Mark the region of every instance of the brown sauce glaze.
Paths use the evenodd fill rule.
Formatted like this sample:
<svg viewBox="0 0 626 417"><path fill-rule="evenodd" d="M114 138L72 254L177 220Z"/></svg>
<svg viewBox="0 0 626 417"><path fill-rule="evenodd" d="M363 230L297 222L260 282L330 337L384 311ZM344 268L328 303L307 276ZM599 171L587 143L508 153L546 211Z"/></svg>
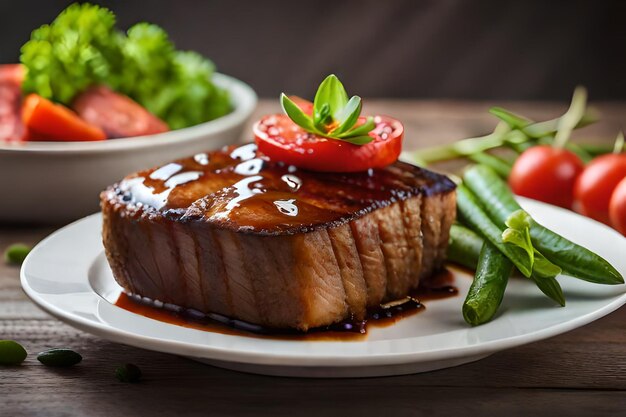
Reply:
<svg viewBox="0 0 626 417"><path fill-rule="evenodd" d="M301 233L313 230L317 227L337 225L361 216L381 207L422 194L426 195L452 191L456 186L446 177L403 162L397 162L385 168L355 173L333 173L311 172L277 162L272 162L257 152L256 145L248 144L237 147L226 147L219 151L202 153L129 176L107 190L106 198L137 210L138 214L155 214L182 221L205 221L219 227L233 229L239 232L272 235Z"/></svg>
<svg viewBox="0 0 626 417"><path fill-rule="evenodd" d="M383 305L376 309L369 311L365 320L347 320L325 327L312 329L305 333L289 329L273 329L212 313L206 314L196 310L186 309L178 306L159 303L155 303L147 298L123 293L119 297L115 305L125 310L156 320L193 329L224 334L263 338L294 340L352 340L365 338L369 326L386 327L395 323L403 318L411 316L425 310L425 305L420 301L427 300L434 300L457 296L458 290L453 285L455 276L445 268L429 280L429 283L405 299Z"/></svg>
<svg viewBox="0 0 626 417"><path fill-rule="evenodd" d="M442 270L429 279L420 284L420 288L412 296L422 301L435 300L455 296L458 294L458 290L456 286L454 286L454 274L448 269L442 269Z"/></svg>

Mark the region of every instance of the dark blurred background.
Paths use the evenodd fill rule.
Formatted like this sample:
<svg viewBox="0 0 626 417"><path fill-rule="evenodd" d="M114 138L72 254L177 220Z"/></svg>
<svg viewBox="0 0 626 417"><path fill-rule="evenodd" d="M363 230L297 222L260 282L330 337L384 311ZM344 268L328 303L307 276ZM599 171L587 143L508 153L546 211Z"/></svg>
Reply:
<svg viewBox="0 0 626 417"><path fill-rule="evenodd" d="M595 100L626 100L626 1L575 1L399 0L395 1L361 0L291 1L287 0L240 1L142 1L114 0L95 2L109 7L117 14L119 27L124 28L143 20L159 24L168 31L178 48L196 50L213 59L219 70L248 82L263 97L275 97L282 91L309 97L326 74L334 72L344 81L349 91L372 97L484 99L568 99L576 83L586 85ZM31 30L52 20L70 1L51 0L33 1L0 0L0 63L13 62L18 59L20 46L28 39Z"/></svg>

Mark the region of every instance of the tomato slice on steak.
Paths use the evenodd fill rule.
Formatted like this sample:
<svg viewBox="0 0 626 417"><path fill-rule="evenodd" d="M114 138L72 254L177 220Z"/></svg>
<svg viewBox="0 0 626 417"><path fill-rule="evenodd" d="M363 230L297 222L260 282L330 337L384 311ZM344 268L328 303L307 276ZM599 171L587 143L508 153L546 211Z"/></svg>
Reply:
<svg viewBox="0 0 626 417"><path fill-rule="evenodd" d="M354 172L363 171L373 168L382 168L395 162L400 155L404 131L403 125L397 120L386 116L375 116L376 127L368 134L375 139L366 145L354 145L344 141L319 136L306 131L292 121L287 115L277 114L264 117L254 125L255 140L260 151L274 161L279 161L305 169L328 172ZM361 116L358 123L364 123L366 119Z"/></svg>

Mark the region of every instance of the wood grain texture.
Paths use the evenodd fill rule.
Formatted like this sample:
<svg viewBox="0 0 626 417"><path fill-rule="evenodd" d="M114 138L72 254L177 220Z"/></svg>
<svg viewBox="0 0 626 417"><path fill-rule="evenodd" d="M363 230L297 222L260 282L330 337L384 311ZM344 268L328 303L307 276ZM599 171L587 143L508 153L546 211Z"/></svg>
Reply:
<svg viewBox="0 0 626 417"><path fill-rule="evenodd" d="M19 283L19 268L0 263L0 338L18 340L30 354L25 363L17 367L0 367L0 416L28 416L191 415L281 416L358 415L404 415L455 416L459 415L550 416L624 415L626 408L626 309L619 310L609 316L582 328L557 337L495 354L479 362L430 373L387 378L328 380L308 380L249 375L207 366L182 358L112 343L71 328L42 312L25 297ZM491 103L421 102L379 101L367 104L373 112L382 109L404 121L407 127L407 148L449 142L463 137L485 133L493 128L494 122L485 112ZM53 347L71 347L83 355L84 361L74 368L57 370L44 367L36 360L36 352ZM0 226L0 252L13 242L35 243L53 231L50 227L18 227ZM626 114L626 103L600 105L606 119L602 125L588 129L588 137L605 137L609 142ZM565 105L511 103L508 107L533 117L542 118L558 115ZM127 362L136 363L145 373L141 384L121 384L112 375L117 365ZM275 105L262 102L257 114L269 112Z"/></svg>

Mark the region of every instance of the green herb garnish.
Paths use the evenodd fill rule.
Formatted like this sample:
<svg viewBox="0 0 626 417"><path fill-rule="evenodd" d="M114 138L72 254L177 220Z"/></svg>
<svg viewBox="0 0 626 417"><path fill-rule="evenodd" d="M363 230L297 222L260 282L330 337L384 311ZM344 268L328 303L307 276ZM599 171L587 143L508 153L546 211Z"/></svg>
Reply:
<svg viewBox="0 0 626 417"><path fill-rule="evenodd" d="M280 97L282 106L286 114L298 125L308 132L328 138L345 141L357 145L364 145L375 139L367 134L376 127L373 117L368 117L365 123L357 125L362 107L361 98L355 95L349 99L346 91L343 85L335 75L331 73L319 86L313 102L313 115L309 116L283 92Z"/></svg>
<svg viewBox="0 0 626 417"><path fill-rule="evenodd" d="M514 245L524 250L528 257L531 267L534 263L534 250L531 241L530 235L531 217L523 210L516 210L506 219L505 224L507 227L502 234L502 241L506 243Z"/></svg>
<svg viewBox="0 0 626 417"><path fill-rule="evenodd" d="M44 25L32 32L30 40L22 46L20 60L27 70L22 87L25 93L36 93L44 97L69 106L77 95L92 85L103 84L118 92L129 96L165 122L173 129L187 127L220 117L232 111L228 92L216 86L212 81L214 66L211 61L194 52L176 50L167 33L157 25L139 22L124 33L115 28L115 16L109 9L86 3L69 5L50 25Z"/></svg>

